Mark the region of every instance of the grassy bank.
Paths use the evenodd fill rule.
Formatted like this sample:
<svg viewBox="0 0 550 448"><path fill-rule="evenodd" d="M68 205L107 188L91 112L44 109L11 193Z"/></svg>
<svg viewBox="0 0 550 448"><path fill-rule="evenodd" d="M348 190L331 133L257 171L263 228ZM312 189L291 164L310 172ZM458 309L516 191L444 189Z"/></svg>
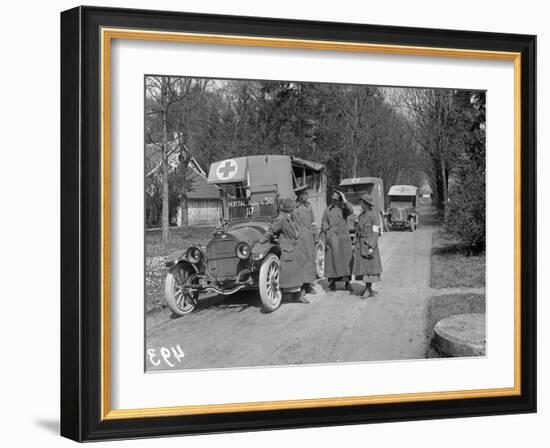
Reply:
<svg viewBox="0 0 550 448"><path fill-rule="evenodd" d="M456 241L446 238L442 231L434 232L431 262L431 287L436 289L447 288L481 288L485 287L486 260L485 253L477 254L470 253Z"/></svg>
<svg viewBox="0 0 550 448"><path fill-rule="evenodd" d="M478 288L482 289L485 287L486 261L485 253L473 254L455 241L446 237L443 232L440 230L434 233L431 260L431 287L435 289L454 288ZM455 294L444 294L431 297L428 303L426 321L427 357L439 357L440 355L432 346L430 342L433 334L433 330L438 321L455 314L474 313L485 313L485 294L465 293L457 293Z"/></svg>
<svg viewBox="0 0 550 448"><path fill-rule="evenodd" d="M187 226L185 227L171 227L166 249L162 243L162 233L161 229L155 229L146 231L146 256L150 257L165 256L174 251L183 249L193 245L205 245L212 235L216 226Z"/></svg>
<svg viewBox="0 0 550 448"><path fill-rule="evenodd" d="M428 302L426 319L427 325L427 336L430 337L433 330L438 321L445 318L456 314L485 313L485 294L447 294L431 297Z"/></svg>
<svg viewBox="0 0 550 448"><path fill-rule="evenodd" d="M486 299L484 294L446 294L444 295L434 296L429 299L426 314L426 356L429 358L437 358L441 356L438 350L432 344L434 328L439 321L450 316L458 314L470 314L485 313L486 309Z"/></svg>
<svg viewBox="0 0 550 448"><path fill-rule="evenodd" d="M186 227L171 227L168 242L166 248L162 242L162 233L160 229L151 230L146 232L145 239L145 250L146 254L145 267L145 305L146 313L151 313L163 308L165 306L164 295L164 281L166 274L166 269L164 265L165 257L172 252L185 249L193 245L200 245L205 246L208 241L211 237L215 227L213 226L190 226Z"/></svg>

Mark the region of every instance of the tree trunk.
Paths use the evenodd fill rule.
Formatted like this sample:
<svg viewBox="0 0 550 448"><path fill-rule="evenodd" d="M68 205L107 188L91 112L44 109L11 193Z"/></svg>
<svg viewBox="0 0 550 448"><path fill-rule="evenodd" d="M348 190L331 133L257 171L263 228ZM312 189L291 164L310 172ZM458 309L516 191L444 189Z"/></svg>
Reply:
<svg viewBox="0 0 550 448"><path fill-rule="evenodd" d="M439 156L434 161L435 183L436 187L435 192L437 203L437 207L440 213L445 216L447 208L447 200L448 196L447 189L447 176L446 163L444 159L440 153Z"/></svg>
<svg viewBox="0 0 550 448"><path fill-rule="evenodd" d="M358 139L359 115L358 108L358 99L359 98L355 97L354 102L354 118L353 141L353 155L354 153L352 172L352 177L356 178L358 175L359 144Z"/></svg>
<svg viewBox="0 0 550 448"><path fill-rule="evenodd" d="M435 187L434 192L434 197L437 210L442 214L443 213L444 203L443 181L440 168L441 162L440 158L436 154L432 158L433 173L433 178Z"/></svg>
<svg viewBox="0 0 550 448"><path fill-rule="evenodd" d="M164 108L161 113L162 125L162 241L165 248L167 247L169 232L169 191L168 174L169 176L168 157L167 153L168 151L167 112Z"/></svg>
<svg viewBox="0 0 550 448"><path fill-rule="evenodd" d="M446 217L447 213L447 203L448 199L447 188L447 173L445 160L442 156L441 161L441 167L442 189L442 201L443 205L442 210L445 217Z"/></svg>

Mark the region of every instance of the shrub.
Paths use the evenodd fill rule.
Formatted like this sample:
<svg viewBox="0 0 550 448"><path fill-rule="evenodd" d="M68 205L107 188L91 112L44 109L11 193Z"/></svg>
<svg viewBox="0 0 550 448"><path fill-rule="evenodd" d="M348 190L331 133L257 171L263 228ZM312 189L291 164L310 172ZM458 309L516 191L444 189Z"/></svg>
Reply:
<svg viewBox="0 0 550 448"><path fill-rule="evenodd" d="M444 223L444 229L450 236L460 241L465 247L473 252L481 252L485 250L486 228L485 169L476 163L467 163L458 171L456 178L456 182L449 194L449 201L446 215Z"/></svg>

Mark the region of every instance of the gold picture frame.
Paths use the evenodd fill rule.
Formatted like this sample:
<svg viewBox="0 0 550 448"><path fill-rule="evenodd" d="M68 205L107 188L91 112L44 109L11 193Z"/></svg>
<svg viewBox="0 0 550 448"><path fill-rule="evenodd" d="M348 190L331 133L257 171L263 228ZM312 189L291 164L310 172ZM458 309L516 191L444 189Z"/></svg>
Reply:
<svg viewBox="0 0 550 448"><path fill-rule="evenodd" d="M142 26L123 26L132 20L128 13L94 8L79 8L64 13L66 33L85 33L76 23L93 20L96 43L99 80L98 98L100 115L99 132L99 249L98 266L99 280L98 365L99 405L94 405L95 412L88 410L88 418L100 427L110 423L122 422L121 429L101 432L88 426L87 435L82 432L82 420L77 424L66 417L65 435L79 440L132 436L132 432L126 428L128 422L145 419L151 422L149 434L161 431L152 420L166 418L182 418L194 416L222 415L272 411L290 411L325 408L334 412L339 408L361 407L379 405L444 401L449 404L456 400L513 398L532 402L532 390L524 387L527 381L532 381L533 373L529 367L528 379L524 376L526 355L522 350L526 346L524 322L533 318L525 315L525 299L522 295L522 266L525 270L525 258L532 256L530 247L525 255L525 242L522 238L522 217L532 212L533 204L525 202L525 152L534 151L523 133L533 119L524 111L533 104L525 104L526 90L530 88L530 78L534 75L528 70L533 58L531 37L509 35L510 42L503 37L503 49L488 49L489 43L478 36L478 48L449 47L449 39L460 43L461 35L450 32L448 37L432 38L435 45L394 43L389 36L386 43L353 41L250 35L244 32L240 35L219 32L177 31L166 29L149 30ZM514 66L514 213L514 387L438 392L275 401L133 409L112 409L111 404L111 360L110 287L111 205L110 201L111 169L111 114L111 46L114 40L135 40L282 48L422 56L511 61ZM156 13L150 12L144 16L150 21ZM166 16L159 13L156 23L160 23ZM534 362L529 349L527 363ZM69 364L76 362L72 357L63 361ZM101 21L106 10L110 19ZM120 23L113 24L112 13ZM190 25L183 18L182 27ZM333 24L323 24L328 30ZM79 64L71 59L67 64ZM80 400L78 406L87 407ZM300 26L287 23L286 27ZM430 36L430 30L425 30L426 35ZM71 70L66 76L74 76ZM88 34L80 36L90 39Z"/></svg>

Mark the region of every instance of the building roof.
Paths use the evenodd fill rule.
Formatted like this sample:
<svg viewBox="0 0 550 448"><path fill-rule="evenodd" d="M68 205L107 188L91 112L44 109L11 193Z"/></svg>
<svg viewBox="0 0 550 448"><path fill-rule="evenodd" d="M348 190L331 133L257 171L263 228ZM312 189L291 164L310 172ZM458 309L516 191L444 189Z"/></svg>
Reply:
<svg viewBox="0 0 550 448"><path fill-rule="evenodd" d="M146 168L149 171L154 171L160 167L161 159L161 149L160 145L154 144L146 144L145 150ZM174 168L178 166L179 162L179 152L174 141L170 141L168 144L168 165ZM203 175L207 175L194 157L193 156L189 162L189 167L195 171Z"/></svg>
<svg viewBox="0 0 550 448"><path fill-rule="evenodd" d="M188 199L220 199L219 191L217 187L211 184L208 184L206 177L194 171L189 171L191 172L192 186L192 190L187 193Z"/></svg>
<svg viewBox="0 0 550 448"><path fill-rule="evenodd" d="M192 157L188 165L188 175L191 182L191 190L187 194L188 199L220 199L219 190L213 185L207 184L206 174L195 158ZM147 144L145 149L146 159L148 165L147 169L152 173L159 167L161 160L161 146L153 144ZM174 140L168 143L169 158L169 166L174 168L178 166L179 162L177 149Z"/></svg>
<svg viewBox="0 0 550 448"><path fill-rule="evenodd" d="M428 185L430 184L425 183L419 189L421 194L432 194L433 192L432 188Z"/></svg>
<svg viewBox="0 0 550 448"><path fill-rule="evenodd" d="M146 162L150 165L150 169L151 168L161 163L161 146L153 143L145 144L145 154ZM178 154L175 150L175 142L171 141L172 142L168 142L169 164L172 165L177 162L177 158Z"/></svg>

